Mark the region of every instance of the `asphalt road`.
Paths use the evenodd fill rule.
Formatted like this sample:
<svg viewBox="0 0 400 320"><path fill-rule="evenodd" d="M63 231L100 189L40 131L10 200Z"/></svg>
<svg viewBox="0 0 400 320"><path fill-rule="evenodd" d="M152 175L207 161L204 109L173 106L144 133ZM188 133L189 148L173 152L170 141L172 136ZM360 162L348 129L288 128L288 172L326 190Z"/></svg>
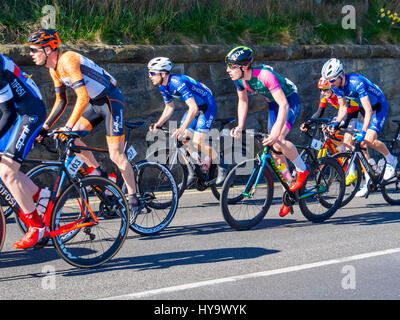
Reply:
<svg viewBox="0 0 400 320"><path fill-rule="evenodd" d="M278 213L281 202L278 191L275 195L274 204L262 222L252 230L239 232L231 229L223 220L219 205L210 192L187 191L181 199L177 214L169 227L156 236L142 237L130 231L128 238L121 250L109 263L97 269L86 270L73 268L58 257L56 250L50 247L35 251L31 250L21 251L14 250L11 245L22 236L13 218L8 218L6 243L0 255L0 300L20 300L35 299L48 300L127 299L160 300L238 300L238 313L241 300L288 300L309 299L313 300L400 299L400 207L388 206L379 192L366 199L355 199L323 224L314 224L305 219L296 205L294 214L280 219ZM193 308L186 313L199 314L198 308Z"/></svg>

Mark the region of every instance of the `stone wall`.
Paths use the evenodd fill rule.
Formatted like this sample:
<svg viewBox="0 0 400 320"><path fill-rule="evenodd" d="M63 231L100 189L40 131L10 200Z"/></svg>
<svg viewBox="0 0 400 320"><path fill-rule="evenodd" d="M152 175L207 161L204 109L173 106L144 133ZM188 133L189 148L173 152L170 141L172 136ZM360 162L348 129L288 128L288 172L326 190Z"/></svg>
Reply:
<svg viewBox="0 0 400 320"><path fill-rule="evenodd" d="M213 91L218 107L217 117L236 116L237 101L236 90L225 69L224 58L231 46L196 45L168 46L139 46L85 46L63 47L63 50L73 49L92 59L111 73L118 80L118 85L125 96L127 105L126 119L145 120L149 123L156 121L160 115L164 106L160 93L149 80L146 65L149 60L156 56L168 56L174 63L173 72L187 74L207 85ZM255 46L255 64L267 63L273 67L277 72L293 81L297 85L302 105L302 114L289 136L294 143L304 143L305 139L299 132L298 126L315 112L319 99L319 92L316 86L323 63L331 57L342 58L346 72L356 72L362 74L381 87L391 107L382 136L387 136L394 128L390 119L399 118L400 112L400 84L399 77L400 47L391 45L383 46L338 45L334 46L299 46ZM11 57L26 73L33 74L33 78L40 88L50 111L54 100L54 90L47 68L34 66L29 56L27 46L10 45L1 47L0 52ZM249 96L250 107L246 125L250 128L265 129L267 122L267 106L264 99L258 96ZM139 153L138 159L144 157L146 146L145 140L146 130L140 129L134 132L131 141ZM89 145L105 147L104 126L100 124L86 140ZM171 120L179 120L186 109L184 102L176 101L176 111ZM72 109L68 109L60 120L60 126L64 124ZM74 93L69 90L70 106L74 104ZM107 166L111 165L100 153L98 157ZM334 115L333 108L329 108L328 115Z"/></svg>

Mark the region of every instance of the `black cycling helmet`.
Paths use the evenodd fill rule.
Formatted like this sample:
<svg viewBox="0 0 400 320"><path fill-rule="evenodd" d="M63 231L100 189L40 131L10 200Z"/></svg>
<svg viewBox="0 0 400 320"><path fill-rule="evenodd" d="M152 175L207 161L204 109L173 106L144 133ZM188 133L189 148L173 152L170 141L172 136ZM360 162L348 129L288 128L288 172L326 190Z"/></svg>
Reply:
<svg viewBox="0 0 400 320"><path fill-rule="evenodd" d="M244 46L239 46L234 48L226 55L225 59L225 63L235 64L239 65L243 65L243 66L251 64L253 61L253 51L251 48Z"/></svg>
<svg viewBox="0 0 400 320"><path fill-rule="evenodd" d="M41 29L35 31L29 35L27 42L27 44L32 45L38 46L40 47L49 46L54 50L57 48L61 41L56 30Z"/></svg>

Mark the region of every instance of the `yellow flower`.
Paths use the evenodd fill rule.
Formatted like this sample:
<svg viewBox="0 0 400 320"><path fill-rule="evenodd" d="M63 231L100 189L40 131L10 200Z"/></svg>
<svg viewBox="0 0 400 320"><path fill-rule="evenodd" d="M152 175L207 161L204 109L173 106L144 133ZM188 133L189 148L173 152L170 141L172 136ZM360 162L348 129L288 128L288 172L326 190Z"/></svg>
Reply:
<svg viewBox="0 0 400 320"><path fill-rule="evenodd" d="M381 7L380 12L384 12L385 11L383 7L382 9Z"/></svg>
<svg viewBox="0 0 400 320"><path fill-rule="evenodd" d="M389 10L388 9L387 14L390 14L392 12Z"/></svg>
<svg viewBox="0 0 400 320"><path fill-rule="evenodd" d="M394 16L397 16L399 14L395 13L394 12Z"/></svg>
<svg viewBox="0 0 400 320"><path fill-rule="evenodd" d="M378 20L377 23L380 23L380 20Z"/></svg>
<svg viewBox="0 0 400 320"><path fill-rule="evenodd" d="M381 17L384 17L385 15L385 13L383 13L382 12Z"/></svg>

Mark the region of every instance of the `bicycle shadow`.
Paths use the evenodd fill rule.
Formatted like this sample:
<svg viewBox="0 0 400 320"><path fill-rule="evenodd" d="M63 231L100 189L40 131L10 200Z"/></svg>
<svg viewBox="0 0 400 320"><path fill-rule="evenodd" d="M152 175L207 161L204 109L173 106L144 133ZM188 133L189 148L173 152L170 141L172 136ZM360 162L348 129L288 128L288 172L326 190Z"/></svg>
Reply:
<svg viewBox="0 0 400 320"><path fill-rule="evenodd" d="M238 247L234 248L224 248L205 250L183 251L145 255L141 256L127 257L115 257L106 264L96 268L90 269L82 269L74 268L58 270L53 274L67 277L72 276L80 276L90 274L95 274L107 272L114 272L120 270L126 270L130 269L139 271L152 270L157 270L166 269L177 266L205 264L235 260L240 260L255 259L265 255L275 254L280 250L269 250L264 248L254 247ZM46 255L47 259L44 259L44 255L31 255L30 259L20 260L20 264L24 264L29 261L38 264L54 260L59 258L55 250L53 250L54 254ZM19 275L0 278L0 283L2 282L41 277L45 277L47 274L39 273L30 273L32 274ZM17 264L8 263L7 267L17 266ZM13 256L16 258L21 258L21 254Z"/></svg>

